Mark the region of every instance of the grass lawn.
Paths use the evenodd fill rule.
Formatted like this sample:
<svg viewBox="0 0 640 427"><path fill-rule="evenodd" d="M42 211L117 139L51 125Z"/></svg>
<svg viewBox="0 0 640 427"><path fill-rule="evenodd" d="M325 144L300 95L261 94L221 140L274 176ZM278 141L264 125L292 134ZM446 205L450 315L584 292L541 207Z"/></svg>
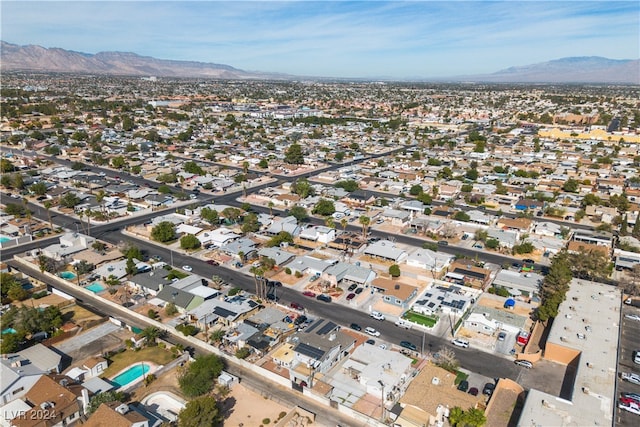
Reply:
<svg viewBox="0 0 640 427"><path fill-rule="evenodd" d="M130 366L143 361L149 361L163 366L175 358L173 354L168 350L157 347L145 347L137 351L131 350L127 350L121 353L112 356L109 366L104 372L104 377L109 377Z"/></svg>
<svg viewBox="0 0 640 427"><path fill-rule="evenodd" d="M437 324L438 320L438 316L429 316L414 312L415 311L408 311L403 317L406 319L425 326L431 328Z"/></svg>
<svg viewBox="0 0 640 427"><path fill-rule="evenodd" d="M466 380L467 380L468 376L468 374L466 374L460 371L456 371L456 378L454 382L455 385L458 385L461 381Z"/></svg>

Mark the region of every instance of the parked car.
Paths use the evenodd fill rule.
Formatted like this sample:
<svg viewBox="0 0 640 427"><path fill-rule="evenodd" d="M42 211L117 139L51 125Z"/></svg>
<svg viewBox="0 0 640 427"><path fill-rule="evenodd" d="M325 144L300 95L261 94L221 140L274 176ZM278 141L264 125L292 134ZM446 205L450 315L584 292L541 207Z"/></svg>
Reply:
<svg viewBox="0 0 640 427"><path fill-rule="evenodd" d="M630 382L634 384L640 385L640 374L634 373L623 373L622 372L621 377L622 380Z"/></svg>
<svg viewBox="0 0 640 427"><path fill-rule="evenodd" d="M386 350L387 348L388 347L384 344L380 344L378 347L383 350Z"/></svg>
<svg viewBox="0 0 640 427"><path fill-rule="evenodd" d="M279 299L280 298L276 295L272 293L268 293L266 296L268 300L277 302Z"/></svg>
<svg viewBox="0 0 640 427"><path fill-rule="evenodd" d="M352 292L353 291L357 288L357 284L353 284L348 287L348 291Z"/></svg>
<svg viewBox="0 0 640 427"><path fill-rule="evenodd" d="M321 294L317 296L316 299L325 302L330 303L332 300L331 296L323 294Z"/></svg>
<svg viewBox="0 0 640 427"><path fill-rule="evenodd" d="M437 242L437 245L442 246L448 246L448 241L447 241L442 240Z"/></svg>
<svg viewBox="0 0 640 427"><path fill-rule="evenodd" d="M469 343L467 340L459 338L457 338L452 341L452 344L458 347L464 348L468 348L469 347Z"/></svg>
<svg viewBox="0 0 640 427"><path fill-rule="evenodd" d="M519 366L525 367L525 368L529 369L533 367L533 365L530 361L524 360L515 360L515 364Z"/></svg>
<svg viewBox="0 0 640 427"><path fill-rule="evenodd" d="M505 341L506 337L507 336L505 332L500 332L498 335L497 340L500 341Z"/></svg>
<svg viewBox="0 0 640 427"><path fill-rule="evenodd" d="M619 401L620 403L631 404L639 405L640 403L635 399L630 398L626 397L620 397Z"/></svg>
<svg viewBox="0 0 640 427"><path fill-rule="evenodd" d="M624 392L626 393L621 393L621 396L624 397L633 399L638 401L639 403L640 401L640 394L638 393Z"/></svg>
<svg viewBox="0 0 640 427"><path fill-rule="evenodd" d="M633 362L636 364L640 364L640 350L635 350L633 353Z"/></svg>
<svg viewBox="0 0 640 427"><path fill-rule="evenodd" d="M364 288L360 287L358 287L354 292L355 294L359 294L363 292Z"/></svg>
<svg viewBox="0 0 640 427"><path fill-rule="evenodd" d="M302 292L302 295L313 298L317 296L316 295L314 292L309 291L306 291Z"/></svg>
<svg viewBox="0 0 640 427"><path fill-rule="evenodd" d="M412 325L404 319L400 318L395 323L396 326L401 327L407 329L411 329Z"/></svg>
<svg viewBox="0 0 640 427"><path fill-rule="evenodd" d="M400 344L400 346L413 351L417 351L417 347L412 343L408 341L401 341Z"/></svg>
<svg viewBox="0 0 640 427"><path fill-rule="evenodd" d="M517 343L523 345L527 345L528 342L530 337L529 333L524 331L522 331L518 334L517 339Z"/></svg>
<svg viewBox="0 0 640 427"><path fill-rule="evenodd" d="M370 313L370 317L380 321L384 321L385 320L385 316L379 312L375 311L373 311Z"/></svg>
<svg viewBox="0 0 640 427"><path fill-rule="evenodd" d="M627 404L622 402L619 402L618 407L623 410L633 413L637 415L640 415L640 405L639 405L632 403Z"/></svg>
<svg viewBox="0 0 640 427"><path fill-rule="evenodd" d="M307 317L303 315L302 315L298 317L297 317L294 322L295 325L299 325L305 323L307 319Z"/></svg>
<svg viewBox="0 0 640 427"><path fill-rule="evenodd" d="M192 267L188 265L186 265L182 266L182 268L183 270L188 272L192 272Z"/></svg>
<svg viewBox="0 0 640 427"><path fill-rule="evenodd" d="M640 315L634 314L625 314L625 316L624 317L631 320L640 321Z"/></svg>
<svg viewBox="0 0 640 427"><path fill-rule="evenodd" d="M477 396L479 394L479 390L477 388L473 387L468 390L468 394L475 396Z"/></svg>
<svg viewBox="0 0 640 427"><path fill-rule="evenodd" d="M372 336L378 337L379 335L380 337L380 332L375 329L371 327L366 327L365 330L366 333Z"/></svg>
<svg viewBox="0 0 640 427"><path fill-rule="evenodd" d="M206 263L213 266L217 266L220 264L217 261L213 260L207 260Z"/></svg>
<svg viewBox="0 0 640 427"><path fill-rule="evenodd" d="M350 328L357 331L361 331L362 329L363 328L359 325L355 323L351 323L350 326Z"/></svg>
<svg viewBox="0 0 640 427"><path fill-rule="evenodd" d="M493 383L485 383L482 392L483 395L491 396L493 393L495 389L495 384Z"/></svg>
<svg viewBox="0 0 640 427"><path fill-rule="evenodd" d="M304 307L300 304L296 302L291 302L290 305L291 308L302 311L303 309L304 311Z"/></svg>
<svg viewBox="0 0 640 427"><path fill-rule="evenodd" d="M464 380L461 380L457 387L458 390L465 392L468 390L469 386L469 385L468 381Z"/></svg>
<svg viewBox="0 0 640 427"><path fill-rule="evenodd" d="M356 294L355 293L351 293L346 296L346 300L349 301L355 298Z"/></svg>
<svg viewBox="0 0 640 427"><path fill-rule="evenodd" d="M365 343L371 345L375 345L375 340L371 339L367 339Z"/></svg>

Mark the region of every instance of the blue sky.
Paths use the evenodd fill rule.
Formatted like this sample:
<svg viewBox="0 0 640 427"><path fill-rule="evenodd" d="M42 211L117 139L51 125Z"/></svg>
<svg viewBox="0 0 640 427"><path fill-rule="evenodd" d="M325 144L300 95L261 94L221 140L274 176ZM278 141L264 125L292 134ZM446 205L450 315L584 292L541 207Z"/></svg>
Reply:
<svg viewBox="0 0 640 427"><path fill-rule="evenodd" d="M280 72L299 75L335 77L389 77L396 78L441 77L495 72L510 66L526 65L569 56L602 56L615 59L638 59L640 55L640 9L638 1L480 1L266 1L102 1L1 1L1 40L17 44L34 44L89 53L104 51L124 51L165 59L188 60L226 64L249 71Z"/></svg>

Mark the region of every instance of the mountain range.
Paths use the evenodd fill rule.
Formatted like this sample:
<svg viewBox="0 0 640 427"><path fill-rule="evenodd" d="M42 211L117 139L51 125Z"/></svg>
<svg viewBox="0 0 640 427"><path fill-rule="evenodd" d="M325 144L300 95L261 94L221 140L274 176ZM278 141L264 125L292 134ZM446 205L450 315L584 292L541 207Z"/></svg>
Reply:
<svg viewBox="0 0 640 427"><path fill-rule="evenodd" d="M17 71L115 75L227 79L273 79L290 80L310 77L274 73L252 72L242 70L228 65L211 63L159 59L128 52L102 52L95 54L90 54L57 48L46 48L35 45L23 46L0 41L0 68L2 72ZM512 67L489 74L432 79L432 81L462 81L508 83L597 83L640 84L640 60L634 59L617 60L593 56L563 58L525 66Z"/></svg>

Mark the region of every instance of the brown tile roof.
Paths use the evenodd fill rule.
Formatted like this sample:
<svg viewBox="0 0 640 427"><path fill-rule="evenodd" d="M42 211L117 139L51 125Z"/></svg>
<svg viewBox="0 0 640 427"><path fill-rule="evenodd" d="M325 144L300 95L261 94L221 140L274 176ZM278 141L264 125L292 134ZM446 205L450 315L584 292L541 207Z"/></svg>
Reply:
<svg viewBox="0 0 640 427"><path fill-rule="evenodd" d="M412 294L417 288L414 286L400 282L396 280L384 278L377 278L372 281L372 286L377 287L375 288L383 289L385 294L388 295L394 296L402 301L406 301Z"/></svg>
<svg viewBox="0 0 640 427"><path fill-rule="evenodd" d="M124 415L116 411L116 408L123 403L115 401L117 402L103 403L99 407L83 425L83 427L129 427L133 424L143 422L147 420L144 416L137 412L129 409Z"/></svg>
<svg viewBox="0 0 640 427"><path fill-rule="evenodd" d="M87 359L83 365L84 366L90 369L91 369L100 363L101 363L107 360L102 357L91 357Z"/></svg>
<svg viewBox="0 0 640 427"><path fill-rule="evenodd" d="M531 226L532 220L528 218L501 218L498 222L498 226L500 227L513 229L526 230Z"/></svg>
<svg viewBox="0 0 640 427"><path fill-rule="evenodd" d="M567 248L571 252L589 252L593 251L597 252L601 252L603 255L607 256L611 255L609 254L610 248L607 246L592 244L584 242L576 241L570 241Z"/></svg>
<svg viewBox="0 0 640 427"><path fill-rule="evenodd" d="M80 411L81 405L78 398L81 394L82 387L69 378L64 375L49 375L41 377L25 395L23 399L32 405L32 409L20 417L12 420L12 424L17 427L37 427L53 426L61 422L71 415ZM63 380L66 380L68 385L64 386L59 383ZM47 402L50 406L44 409L41 405Z"/></svg>

